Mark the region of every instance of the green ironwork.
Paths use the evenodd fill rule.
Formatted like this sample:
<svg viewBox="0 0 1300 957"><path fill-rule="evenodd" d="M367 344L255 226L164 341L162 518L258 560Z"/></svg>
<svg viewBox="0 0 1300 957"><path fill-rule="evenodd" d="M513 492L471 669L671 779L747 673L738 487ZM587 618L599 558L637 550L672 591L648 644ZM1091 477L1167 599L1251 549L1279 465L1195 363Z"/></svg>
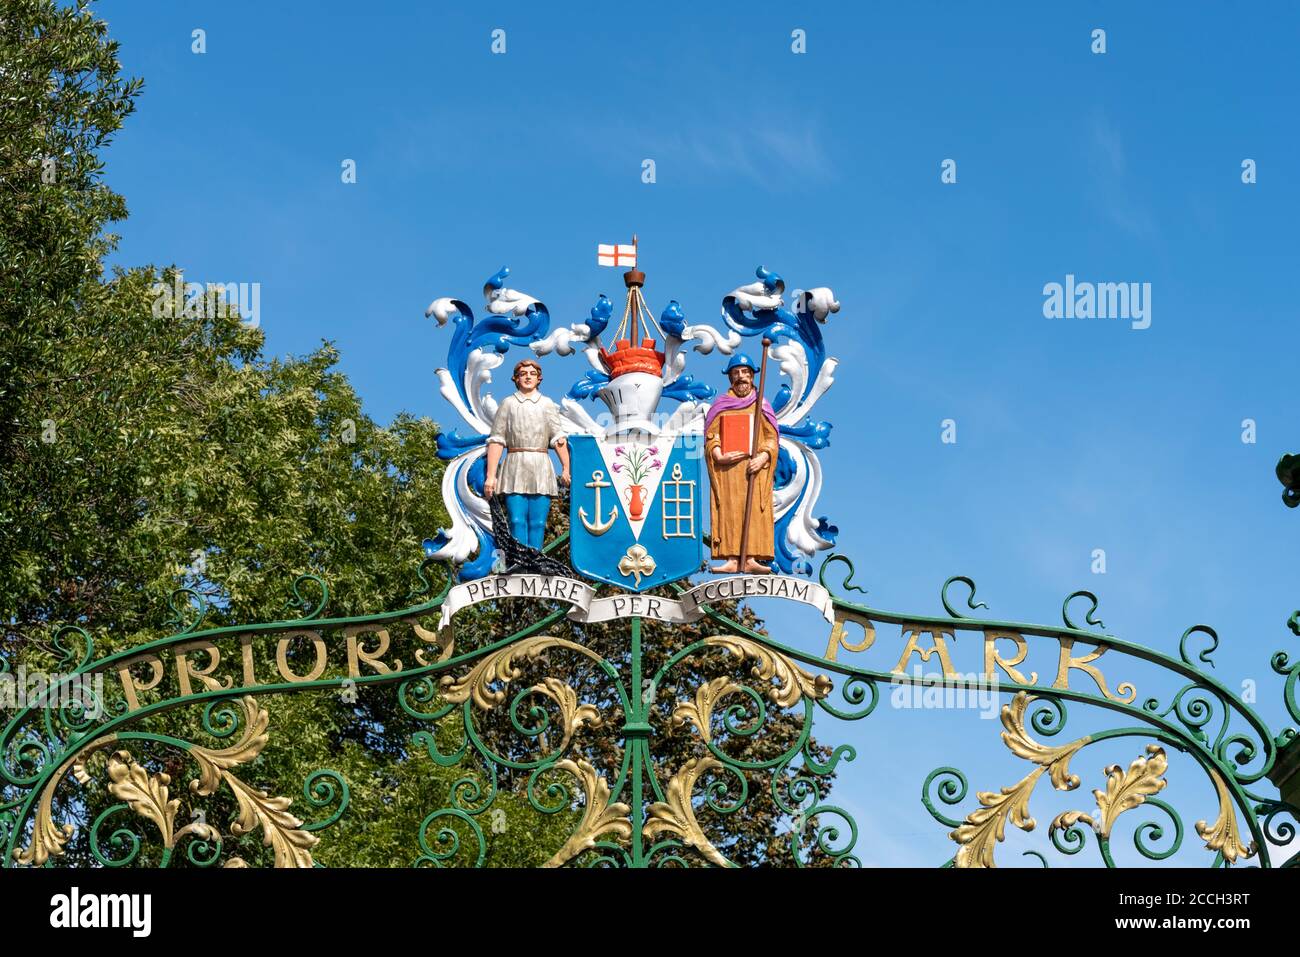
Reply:
<svg viewBox="0 0 1300 957"><path fill-rule="evenodd" d="M1289 842L1296 822L1294 728L1275 735L1248 704L1205 670L1220 642L1213 628L1196 624L1182 633L1177 659L1101 631L1097 596L1081 590L1065 598L1061 627L968 616L985 607L970 577L953 576L939 590L945 616L901 614L863 604L850 561L834 554L823 562L817 580L832 593L836 621L824 654L791 647L708 605L703 609L715 633L673 652L649 674L644 620L625 619L625 645L611 652L549 633L565 619L566 607L536 601L536 619L499 640L461 641L436 621L452 584L451 570L424 563L408 608L353 618L324 618L330 589L318 576L300 576L290 590L298 618L268 623L203 628L208 609L200 595L182 588L173 598L174 634L100 658L86 629L69 625L54 636L68 675L48 696L83 679L105 675L103 698L19 709L0 734L0 840L6 866L56 864L73 835L62 819L78 797L74 781L104 780L117 801L95 816L86 836L93 859L104 866L173 865L181 849L189 866L230 865L229 838L261 828L281 864L313 864L310 850L349 809L349 786L338 771L323 769L307 777L298 804L257 790L239 768L273 740L273 718L259 702L274 695L355 686L393 685L401 710L422 725L410 742L438 767L458 769L445 806L429 809L412 841L411 865L482 865L486 860L493 809L506 788L520 788L533 812L568 822L568 838L549 863L635 867L732 863L723 851L727 828L763 790L789 826L783 839L794 863L851 866L862 863L859 828L848 809L828 798L835 773L857 759L861 742L812 746L815 718L855 722L872 715L889 689L921 683L903 667L868 668L861 658L883 642L877 629L898 625L903 658L946 659L948 643L970 634L993 647L1005 742L1031 769L1017 785L977 792L956 767L938 767L921 782L921 804L959 847L946 866L990 865L1007 825L1024 827L1039 778L1068 794L1080 786L1068 762L1099 743L1135 739L1134 764L1108 770L1093 813L1087 807L1058 815L1048 829L1050 850L1070 858L1083 852L1093 829L1099 864L1115 866L1113 825L1123 812L1143 808L1132 846L1148 861L1167 860L1196 835L1211 867L1248 860L1265 867L1295 865L1300 854L1275 863L1268 847ZM178 828L168 776L139 764L132 749L161 749L187 757L200 768L190 796L230 791L240 818L228 832L202 818ZM1163 788L1167 750L1191 757L1217 797L1193 828L1157 793ZM1094 663L1103 655L1111 675L1144 665L1176 678L1182 686L1168 698L1139 698L1127 679L1112 688ZM138 729L141 720L180 707L199 707L206 744ZM1065 672L1015 680L1017 659L1001 658L997 641L1049 647ZM1300 724L1299 662L1280 650L1272 659L1291 719ZM1124 722L1077 738L1064 733L1075 703L1103 709ZM780 714L796 729L778 752L738 757L733 742L760 742ZM657 748L670 727L696 736L691 758L668 767ZM617 728L618 749L603 757L590 748L590 731ZM944 671L938 687L964 688L965 680ZM957 583L969 590L963 603L948 594ZM293 814L305 806L319 819L305 823ZM1279 797L1260 786L1271 778L1283 791ZM1024 854L1047 867L1048 856L1033 850ZM92 755L108 755L107 778Z"/></svg>

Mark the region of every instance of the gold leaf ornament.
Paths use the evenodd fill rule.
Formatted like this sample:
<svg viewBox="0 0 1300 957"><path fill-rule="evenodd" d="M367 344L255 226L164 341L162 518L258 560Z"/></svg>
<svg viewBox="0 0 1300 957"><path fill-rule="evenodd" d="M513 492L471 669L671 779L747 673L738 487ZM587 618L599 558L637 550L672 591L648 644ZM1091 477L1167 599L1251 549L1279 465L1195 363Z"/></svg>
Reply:
<svg viewBox="0 0 1300 957"><path fill-rule="evenodd" d="M677 727L683 727L688 723L695 724L702 739L706 742L712 741L711 719L717 703L723 697L742 688L731 676L720 676L702 684L697 689L693 701L678 703L672 714L672 724Z"/></svg>
<svg viewBox="0 0 1300 957"><path fill-rule="evenodd" d="M459 677L448 675L440 679L439 686L446 701L457 704L470 700L478 710L489 711L506 700L506 686L523 674L516 661L520 659L535 660L545 651L553 647L567 648L597 661L602 660L585 647L569 640L546 636L534 636L507 646L480 660L470 671ZM501 683L501 688L492 688L494 683Z"/></svg>
<svg viewBox="0 0 1300 957"><path fill-rule="evenodd" d="M134 760L128 751L117 751L109 760L107 771L110 780L108 791L114 797L127 803L131 811L154 824L159 830L164 846L169 848L173 846L175 817L180 805L179 799L170 798L170 777L163 773L151 774Z"/></svg>
<svg viewBox="0 0 1300 957"><path fill-rule="evenodd" d="M237 803L238 817L231 827L231 833L238 837L261 827L264 833L263 843L273 848L275 867L311 867L313 862L310 850L320 840L317 836L301 829L302 822L287 811L293 802L288 797L273 796L246 783L231 773L231 769L253 760L267 744L269 716L252 695L240 699L245 715L245 730L239 741L227 748L219 749L191 746L189 753L200 766L200 778L190 781L190 791L201 796L211 796L223 782L228 786Z"/></svg>
<svg viewBox="0 0 1300 957"><path fill-rule="evenodd" d="M1035 697L1022 691L1016 694L1012 701L1001 708L1001 720L1005 729L1001 736L1008 748L1019 757L1024 758L1049 769L1053 786L1058 790L1073 790L1081 784L1079 777L1069 772L1069 762L1074 755L1091 741L1090 735L1056 746L1047 746L1033 739L1026 730L1027 709Z"/></svg>
<svg viewBox="0 0 1300 957"><path fill-rule="evenodd" d="M84 747L64 763L45 785L35 811L31 840L26 847L13 849L14 860L20 864L41 867L51 858L63 855L65 847L75 833L74 825L67 823L56 825L53 820L53 798L56 791L69 772L82 784L90 781L85 765L92 754L109 746L117 740L117 734L110 734Z"/></svg>
<svg viewBox="0 0 1300 957"><path fill-rule="evenodd" d="M1146 750L1148 757L1137 757L1125 772L1117 764L1106 769L1107 781L1105 792L1094 790L1098 809L1102 812L1099 833L1104 837L1108 837L1119 815L1142 804L1148 796L1155 794L1166 787L1167 782L1163 779L1168 763L1165 751L1159 745L1147 744Z"/></svg>
<svg viewBox="0 0 1300 957"><path fill-rule="evenodd" d="M632 830L629 805L620 802L610 803L611 792L608 783L587 760L563 759L554 765L557 769L571 774L581 782L586 799L582 818L575 831L556 854L542 866L549 868L558 867L594 846L599 837L610 833L625 842L631 840Z"/></svg>
<svg viewBox="0 0 1300 957"><path fill-rule="evenodd" d="M1028 801L1044 768L1040 766L1015 785L1002 788L999 793L979 792L976 797L982 806L969 814L962 825L950 833L951 838L960 845L955 862L958 868L978 867L983 868L995 868L994 853L995 846L1005 839L1005 829L1008 821L1026 832L1036 828L1036 822L1029 812Z"/></svg>
<svg viewBox="0 0 1300 957"><path fill-rule="evenodd" d="M722 762L710 756L689 759L668 783L665 792L666 801L653 803L649 808L643 832L646 837L652 839L657 835L667 833L676 836L689 846L694 848L708 860L718 866L727 867L732 865L706 837L695 816L692 800L692 794L698 777L723 767Z"/></svg>
<svg viewBox="0 0 1300 957"><path fill-rule="evenodd" d="M818 699L826 697L834 687L830 677L821 674L815 675L796 664L787 656L750 639L739 636L726 635L710 637L705 640L706 645L723 648L738 658L755 660L755 665L751 671L752 676L761 680L777 682L769 688L768 695L773 702L782 707L791 707L803 697Z"/></svg>
<svg viewBox="0 0 1300 957"><path fill-rule="evenodd" d="M53 787L48 787L37 808L31 840L27 847L14 849L14 859L21 864L39 867L44 865L50 858L64 854L64 847L76 831L72 824L55 825L52 818L51 802Z"/></svg>
<svg viewBox="0 0 1300 957"><path fill-rule="evenodd" d="M1004 840L1007 822L1025 831L1034 830L1036 822L1029 812L1028 801L1040 777L1047 771L1055 789L1064 791L1078 788L1079 776L1069 773L1069 762L1077 752L1091 741L1089 735L1055 747L1045 745L1030 736L1026 728L1027 711L1035 697L1022 691L1001 709L1002 739L1013 753L1040 765L1014 785L1001 788L999 792L978 792L976 796L980 804L950 836L959 846L954 865L960 868L975 867L990 868L995 866L994 849Z"/></svg>
<svg viewBox="0 0 1300 957"><path fill-rule="evenodd" d="M1029 813L1028 801L1039 778L1047 770L1056 790L1069 791L1079 787L1079 777L1069 772L1069 761L1081 748L1092 742L1091 736L1086 736L1056 747L1047 746L1030 737L1025 726L1028 707L1034 698L1022 690L1002 710L1003 740L1012 752L1040 766L1015 785L1003 788L999 793L981 792L976 795L980 805L949 836L960 845L954 862L957 867L994 867L994 848L1005 839L1005 829L1008 822L1027 832L1037 825ZM1062 812L1052 820L1049 831L1066 830L1081 822L1092 826L1102 838L1107 838L1120 814L1139 806L1166 786L1167 755L1159 745L1147 744L1144 755L1137 758L1125 770L1116 764L1106 768L1106 788L1093 790L1100 818L1078 810Z"/></svg>
<svg viewBox="0 0 1300 957"><path fill-rule="evenodd" d="M1204 820L1196 821L1195 827L1198 834L1206 843L1207 849L1222 853L1224 860L1229 864L1235 863L1238 859L1248 859L1258 851L1253 839L1248 846L1242 842L1240 829L1232 801L1226 784L1217 772L1211 771L1211 776L1216 789L1219 802L1219 813L1213 824L1209 824Z"/></svg>
<svg viewBox="0 0 1300 957"><path fill-rule="evenodd" d="M529 690L543 695L555 701L561 712L563 733L562 738L556 749L562 751L568 744L573 734L584 725L594 728L602 724L599 709L591 703L578 704L576 691L558 678L547 676L540 684L532 686Z"/></svg>

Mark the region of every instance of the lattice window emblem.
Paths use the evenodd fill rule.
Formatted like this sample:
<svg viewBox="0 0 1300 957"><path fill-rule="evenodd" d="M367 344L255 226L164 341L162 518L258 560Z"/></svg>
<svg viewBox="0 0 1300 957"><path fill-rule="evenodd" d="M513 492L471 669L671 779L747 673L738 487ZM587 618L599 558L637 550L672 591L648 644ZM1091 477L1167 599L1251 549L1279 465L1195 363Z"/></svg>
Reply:
<svg viewBox="0 0 1300 957"><path fill-rule="evenodd" d="M695 507L695 480L683 480L680 462L673 466L671 478L663 483L662 498L663 505L662 514L663 529L662 538L694 538L696 533L694 525Z"/></svg>

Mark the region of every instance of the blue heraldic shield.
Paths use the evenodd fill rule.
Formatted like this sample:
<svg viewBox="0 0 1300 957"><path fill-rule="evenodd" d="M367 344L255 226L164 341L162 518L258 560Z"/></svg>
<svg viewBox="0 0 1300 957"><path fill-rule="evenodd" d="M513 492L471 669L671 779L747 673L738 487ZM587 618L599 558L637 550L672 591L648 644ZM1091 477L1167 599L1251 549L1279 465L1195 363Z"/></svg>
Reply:
<svg viewBox="0 0 1300 957"><path fill-rule="evenodd" d="M706 482L701 482L701 436L652 437L636 432L628 438L599 438L588 435L570 435L572 486L570 509L570 561L582 575L638 593L688 576L702 568L702 518L707 515Z"/></svg>

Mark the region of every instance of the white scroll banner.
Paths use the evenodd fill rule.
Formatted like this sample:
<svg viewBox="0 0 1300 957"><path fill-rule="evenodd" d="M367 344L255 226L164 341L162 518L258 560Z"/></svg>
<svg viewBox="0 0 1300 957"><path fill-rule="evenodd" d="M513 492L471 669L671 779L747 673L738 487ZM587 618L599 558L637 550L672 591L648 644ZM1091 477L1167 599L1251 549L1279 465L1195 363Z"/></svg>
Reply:
<svg viewBox="0 0 1300 957"><path fill-rule="evenodd" d="M492 576L471 581L451 589L443 603L439 629L446 627L455 613L465 607L492 599L515 597L540 598L564 602L573 606L575 611L584 616L595 595L594 589L579 581L566 578L524 574L519 575ZM586 620L581 617L574 620Z"/></svg>
<svg viewBox="0 0 1300 957"><path fill-rule="evenodd" d="M734 600L757 597L782 598L796 601L815 607L829 623L834 623L834 609L830 593L819 584L792 577L776 575L745 575L707 581L688 590L682 597L682 603L693 611L691 621L705 613L699 606L722 600Z"/></svg>
<svg viewBox="0 0 1300 957"><path fill-rule="evenodd" d="M442 606L439 628L447 627L455 613L465 607L487 600L516 597L539 598L563 602L572 606L567 616L569 620L582 623L596 623L631 617L643 617L671 623L695 622L705 614L705 606L718 601L762 597L791 599L816 608L828 622L834 622L834 611L830 593L818 584L787 576L739 576L710 580L688 590L678 599L629 593L597 599L593 587L577 580L537 575L505 575L479 579L452 588Z"/></svg>

